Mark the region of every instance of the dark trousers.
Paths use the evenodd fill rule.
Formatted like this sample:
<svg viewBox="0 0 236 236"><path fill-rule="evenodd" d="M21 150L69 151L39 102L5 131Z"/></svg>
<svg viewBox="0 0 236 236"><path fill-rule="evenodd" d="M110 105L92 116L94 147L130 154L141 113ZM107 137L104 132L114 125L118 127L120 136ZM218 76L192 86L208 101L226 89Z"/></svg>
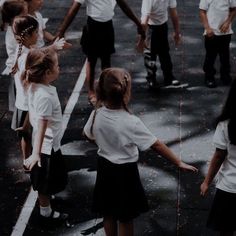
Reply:
<svg viewBox="0 0 236 236"><path fill-rule="evenodd" d="M211 38L205 36L205 44L206 54L203 69L204 70L206 79L214 79L214 76L216 72L214 66L217 55L219 55L220 61L220 73L221 79L225 80L224 79L229 77L230 75L230 51L229 46L231 39L231 35L226 35L218 36L214 35L216 36L210 37Z"/></svg>
<svg viewBox="0 0 236 236"><path fill-rule="evenodd" d="M173 76L172 71L173 67L171 59L169 52L168 31L168 27L167 22L161 25L149 25L150 43L150 60L152 61L156 61L156 59L157 55L158 55L160 63L164 78L166 81L170 80L170 82L173 78Z"/></svg>

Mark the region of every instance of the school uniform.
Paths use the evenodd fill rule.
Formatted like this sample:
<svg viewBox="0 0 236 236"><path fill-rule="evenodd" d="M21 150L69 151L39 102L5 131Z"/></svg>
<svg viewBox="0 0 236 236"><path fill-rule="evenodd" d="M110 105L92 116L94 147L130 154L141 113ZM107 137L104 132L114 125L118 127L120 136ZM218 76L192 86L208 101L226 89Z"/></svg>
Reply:
<svg viewBox="0 0 236 236"><path fill-rule="evenodd" d="M62 124L62 116L61 107L57 93L56 88L50 85L47 85L32 83L29 88L28 94L29 114L30 122L33 128L32 142L34 145L36 132L38 131L38 123L40 119L44 119L48 120L48 124L43 141L41 152L41 161L42 167L34 166L31 172L31 179L34 190L38 190L40 193L47 194L54 194L64 189L67 183L67 175L63 158L60 149L63 129Z"/></svg>
<svg viewBox="0 0 236 236"><path fill-rule="evenodd" d="M105 57L110 57L111 54L115 52L114 42L115 40L114 33L114 29L112 19L114 15L114 9L116 4L116 0L74 0L81 4L86 4L86 10L88 18L87 20L87 24L84 28L81 40L81 44L83 51L87 56L89 61L95 58L100 57L100 58Z"/></svg>
<svg viewBox="0 0 236 236"><path fill-rule="evenodd" d="M210 228L221 231L236 231L235 217L231 217L236 213L236 145L231 144L228 135L228 120L219 123L216 129L213 140L214 146L219 149L223 150L227 150L227 155L217 175L216 186L216 192L211 209L208 220L207 225Z"/></svg>
<svg viewBox="0 0 236 236"><path fill-rule="evenodd" d="M22 127L24 123L28 110L28 100L27 89L23 84L21 77L22 73L25 69L25 65L27 56L29 51L29 49L23 46L22 49L21 55L18 59L18 71L15 73L14 78L15 85L16 89L16 93L15 108L12 119L11 127L14 131L17 128ZM18 135L20 138L24 136L24 132L20 131L19 130ZM19 46L17 46L16 55L17 55ZM27 138L29 137L24 137Z"/></svg>
<svg viewBox="0 0 236 236"><path fill-rule="evenodd" d="M224 33L220 32L220 27L225 20L227 19L231 8L236 8L236 0L201 0L199 5L199 9L205 10L207 15L209 26L213 29L214 35L213 37L206 37L206 29L204 32L205 47L206 53L203 68L205 75L206 80L213 80L216 72L214 65L217 55L219 55L220 59L220 72L221 80L226 83L231 80L230 77L231 66L230 65L230 47L231 36L233 33L231 26L228 32Z"/></svg>
<svg viewBox="0 0 236 236"><path fill-rule="evenodd" d="M149 49L145 53L145 65L150 76L155 77L156 69L155 63L157 55L158 55L163 73L164 78L165 82L171 82L174 78L172 72L173 66L169 52L168 31L168 8L176 8L177 4L176 0L143 0L141 10L141 21L149 15L148 26L148 35L147 40L149 45Z"/></svg>
<svg viewBox="0 0 236 236"><path fill-rule="evenodd" d="M8 99L9 111L14 111L15 109L15 89L14 80L10 74L11 74L12 68L14 66L15 62L15 57L18 43L17 42L14 36L14 34L12 30L12 27L8 25L7 28L5 36L5 42L7 54L8 57L5 64L6 64L6 67L2 73L2 75L4 75L8 77L10 81L9 80L8 95Z"/></svg>
<svg viewBox="0 0 236 236"><path fill-rule="evenodd" d="M137 163L139 156L139 150L146 150L156 141L156 137L152 135L139 118L123 110L112 110L105 107L97 109L93 127L93 133L91 133L91 128L94 115L94 110L91 114L84 128L84 132L89 139L95 140L98 146L97 176L94 190L93 211L102 215L103 216L111 216L118 220L126 222L138 216L139 214L148 210L148 206L146 197L141 183L137 165Z"/></svg>

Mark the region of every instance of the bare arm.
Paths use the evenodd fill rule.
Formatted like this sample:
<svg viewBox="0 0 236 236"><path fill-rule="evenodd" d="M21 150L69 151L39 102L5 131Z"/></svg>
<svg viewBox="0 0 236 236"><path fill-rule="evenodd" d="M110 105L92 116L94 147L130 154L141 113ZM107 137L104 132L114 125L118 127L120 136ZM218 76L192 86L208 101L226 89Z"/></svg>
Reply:
<svg viewBox="0 0 236 236"><path fill-rule="evenodd" d="M65 32L70 25L73 20L75 17L80 8L81 4L77 2L73 1L73 2L64 19L62 23L59 28L58 33L57 31L56 37L63 37L65 33Z"/></svg>
<svg viewBox="0 0 236 236"><path fill-rule="evenodd" d="M205 30L206 30L206 34L208 37L212 37L214 34L214 33L212 29L209 24L206 12L205 10L200 9L199 15L200 13L200 19L202 23Z"/></svg>
<svg viewBox="0 0 236 236"><path fill-rule="evenodd" d="M216 150L210 163L210 165L206 176L203 182L200 187L201 193L202 196L206 195L207 192L209 187L212 182L214 178L218 172L223 162L224 161L227 154L227 152L226 150L216 149Z"/></svg>
<svg viewBox="0 0 236 236"><path fill-rule="evenodd" d="M38 125L38 129L36 134L34 143L33 148L32 155L28 158L26 159L25 164L26 168L30 170L32 169L34 165L38 163L39 166L41 166L40 160L40 156L42 147L42 145L46 130L48 124L48 120L44 120L40 119Z"/></svg>
<svg viewBox="0 0 236 236"><path fill-rule="evenodd" d="M51 33L45 30L43 31L44 39L48 42L52 42L55 38Z"/></svg>
<svg viewBox="0 0 236 236"><path fill-rule="evenodd" d="M179 20L177 12L177 9L175 8L170 8L169 11L173 26L174 30L174 37L173 35L175 43L177 46L180 42L181 35L180 33Z"/></svg>
<svg viewBox="0 0 236 236"><path fill-rule="evenodd" d="M225 21L220 27L220 31L223 33L227 33L229 31L230 25L232 22L236 14L236 8L230 8L230 12L228 17Z"/></svg>
<svg viewBox="0 0 236 236"><path fill-rule="evenodd" d="M166 145L158 140L150 147L158 153L165 158L169 160L181 169L185 170L189 170L192 171L197 172L197 168L196 168L193 166L187 164L180 160Z"/></svg>
<svg viewBox="0 0 236 236"><path fill-rule="evenodd" d="M116 0L117 3L122 10L127 16L128 17L137 25L137 26L138 35L139 34L143 37L141 38L145 38L145 32L139 20L133 12L129 6L126 2L125 0Z"/></svg>

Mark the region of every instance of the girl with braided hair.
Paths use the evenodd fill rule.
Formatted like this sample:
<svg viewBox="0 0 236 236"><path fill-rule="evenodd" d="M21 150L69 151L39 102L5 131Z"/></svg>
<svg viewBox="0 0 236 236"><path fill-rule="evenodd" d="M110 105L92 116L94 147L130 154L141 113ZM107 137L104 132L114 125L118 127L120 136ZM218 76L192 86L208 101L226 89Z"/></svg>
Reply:
<svg viewBox="0 0 236 236"><path fill-rule="evenodd" d="M151 147L159 154L168 159L183 170L197 171L196 168L183 162L164 144L157 139L147 128L139 118L131 114L128 108L128 103L130 99L131 83L131 78L128 72L120 68L109 68L102 71L97 87L97 102L95 111L92 112L84 128L84 133L88 139L95 141L98 146L97 176L94 191L93 210L104 218L104 228L107 236L115 235L124 236L126 235L133 236L133 219L143 212L148 210L147 200L141 183L137 166L138 156L139 158L138 150L145 150Z"/></svg>

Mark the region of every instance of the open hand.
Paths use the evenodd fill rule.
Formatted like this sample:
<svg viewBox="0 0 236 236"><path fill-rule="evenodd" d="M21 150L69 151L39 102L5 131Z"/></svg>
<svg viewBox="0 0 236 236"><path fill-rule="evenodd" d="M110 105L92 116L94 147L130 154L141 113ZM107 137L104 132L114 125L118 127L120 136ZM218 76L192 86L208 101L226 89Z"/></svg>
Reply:
<svg viewBox="0 0 236 236"><path fill-rule="evenodd" d="M25 168L31 171L35 164L38 164L39 167L41 167L41 162L40 155L38 154L32 154L31 156L24 161L24 164Z"/></svg>
<svg viewBox="0 0 236 236"><path fill-rule="evenodd" d="M185 163L181 161L178 167L183 170L193 171L194 172L198 172L198 169L195 167L191 165Z"/></svg>

